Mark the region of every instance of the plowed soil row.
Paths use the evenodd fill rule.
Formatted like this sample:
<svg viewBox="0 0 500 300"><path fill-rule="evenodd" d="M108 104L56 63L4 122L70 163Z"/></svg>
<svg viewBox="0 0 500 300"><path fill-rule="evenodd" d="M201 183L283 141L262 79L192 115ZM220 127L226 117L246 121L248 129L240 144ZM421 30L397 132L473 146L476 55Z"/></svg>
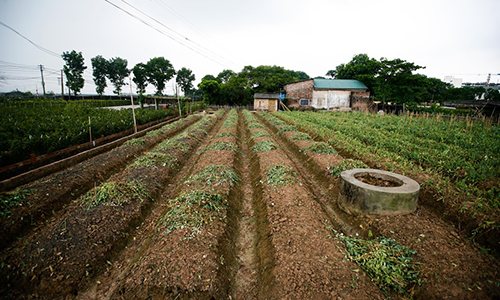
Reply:
<svg viewBox="0 0 500 300"><path fill-rule="evenodd" d="M94 188L65 208L65 212L56 216L44 229L3 252L1 275L4 279L0 290L3 299L49 299L62 298L78 294L78 290L87 284L90 278L103 272L109 262L125 245L131 232L145 217L177 168L185 163L191 152L207 134L206 130L212 127L216 120L216 116L206 116L197 123L189 127L181 134L160 143L148 153L139 157L125 169L117 173L101 185Z"/></svg>
<svg viewBox="0 0 500 300"><path fill-rule="evenodd" d="M140 143L128 143L105 153L85 161L79 164L17 188L16 191L29 191L29 195L23 200L23 205L17 206L10 209L10 214L0 219L0 250L9 246L14 240L18 239L50 218L69 203L80 196L94 186L99 184L124 168L130 160L155 146L159 142L176 134L199 119L199 116L192 115L154 131L139 139Z"/></svg>
<svg viewBox="0 0 500 300"><path fill-rule="evenodd" d="M420 262L422 285L415 287L414 296L417 299L496 299L500 297L500 265L496 259L483 253L466 239L459 235L459 231L451 224L446 221L430 207L424 205L430 201L421 199L416 212L404 216L382 217L358 217L348 223L359 228L353 228L360 233L366 233L368 229L377 235L389 237L417 252L415 259ZM322 162L310 156L304 164L309 164L310 168L315 174L327 179L332 185L329 190L336 192L329 202L340 215L343 215L336 207L336 194L338 194L338 179L328 175L329 170L344 159L338 155L338 159L328 162ZM284 132L280 136L282 142L290 146L293 150L294 156L300 159L300 150L307 146L301 141L294 141L290 138L299 131ZM272 126L273 117L266 114L262 114L273 131L277 132L286 125ZM433 197L431 195L424 193L420 197ZM321 186L321 177L318 181L318 186Z"/></svg>

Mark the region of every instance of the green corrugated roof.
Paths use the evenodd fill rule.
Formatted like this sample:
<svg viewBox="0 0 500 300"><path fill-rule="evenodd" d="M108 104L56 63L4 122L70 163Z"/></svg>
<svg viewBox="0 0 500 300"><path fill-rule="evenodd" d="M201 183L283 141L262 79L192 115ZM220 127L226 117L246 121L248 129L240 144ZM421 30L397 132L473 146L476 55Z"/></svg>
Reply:
<svg viewBox="0 0 500 300"><path fill-rule="evenodd" d="M317 89L368 89L365 84L357 80L349 79L314 79L314 88Z"/></svg>

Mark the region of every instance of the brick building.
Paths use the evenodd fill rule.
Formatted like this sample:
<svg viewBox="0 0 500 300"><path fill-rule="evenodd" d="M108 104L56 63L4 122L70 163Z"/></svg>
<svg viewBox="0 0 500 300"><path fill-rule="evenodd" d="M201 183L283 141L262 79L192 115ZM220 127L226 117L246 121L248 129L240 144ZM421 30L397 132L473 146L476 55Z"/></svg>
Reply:
<svg viewBox="0 0 500 300"><path fill-rule="evenodd" d="M287 84L284 87L286 94L288 105L291 107L298 108L301 106L311 106L317 109L349 109L369 102L369 92L367 87L360 81L348 79L308 79L308 80Z"/></svg>
<svg viewBox="0 0 500 300"><path fill-rule="evenodd" d="M255 110L276 111L278 110L279 93L256 93L254 96L254 108Z"/></svg>

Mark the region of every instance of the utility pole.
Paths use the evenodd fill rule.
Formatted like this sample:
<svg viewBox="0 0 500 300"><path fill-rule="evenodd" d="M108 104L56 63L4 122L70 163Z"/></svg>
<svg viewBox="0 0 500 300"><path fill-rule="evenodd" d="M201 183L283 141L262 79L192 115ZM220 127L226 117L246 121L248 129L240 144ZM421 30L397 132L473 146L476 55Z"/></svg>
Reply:
<svg viewBox="0 0 500 300"><path fill-rule="evenodd" d="M42 86L43 90L43 94L44 96L46 95L45 84L43 74L43 65L39 64L41 65L39 65L41 73Z"/></svg>
<svg viewBox="0 0 500 300"><path fill-rule="evenodd" d="M64 101L64 84L63 75L63 71L61 68L61 92L62 98Z"/></svg>

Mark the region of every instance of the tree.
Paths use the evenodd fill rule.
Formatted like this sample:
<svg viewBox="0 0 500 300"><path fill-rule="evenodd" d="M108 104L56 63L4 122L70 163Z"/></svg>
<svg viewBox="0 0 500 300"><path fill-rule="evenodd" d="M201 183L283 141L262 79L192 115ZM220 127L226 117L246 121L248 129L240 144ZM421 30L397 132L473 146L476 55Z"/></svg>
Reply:
<svg viewBox="0 0 500 300"><path fill-rule="evenodd" d="M217 77L221 83L227 83L231 78L232 77L236 75L236 73L235 72L231 70L226 69L219 73Z"/></svg>
<svg viewBox="0 0 500 300"><path fill-rule="evenodd" d="M177 74L176 81L185 95L190 92L193 88L193 84L192 84L195 79L195 75L191 72L193 71L184 67L177 72Z"/></svg>
<svg viewBox="0 0 500 300"><path fill-rule="evenodd" d="M493 101L500 102L500 91L495 89L490 88L486 90L485 99L489 101Z"/></svg>
<svg viewBox="0 0 500 300"><path fill-rule="evenodd" d="M84 59L82 53L73 50L70 52L63 52L62 57L66 63L63 67L63 70L66 76L66 84L71 91L72 91L76 97L77 95L83 87L85 82L83 75L84 70L87 68L84 64Z"/></svg>
<svg viewBox="0 0 500 300"><path fill-rule="evenodd" d="M206 103L211 104L221 105L222 104L220 96L220 92L221 88L219 82L215 80L202 80L202 81L198 86L198 87L203 93L203 98Z"/></svg>
<svg viewBox="0 0 500 300"><path fill-rule="evenodd" d="M151 59L150 59L146 65L146 68L148 76L148 81L155 86L157 90L156 94L161 95L165 87L167 81L173 78L176 72L172 65L168 60L163 57L156 57Z"/></svg>
<svg viewBox="0 0 500 300"><path fill-rule="evenodd" d="M371 93L373 93L376 85L376 78L382 66L381 62L380 62L375 59L371 58L366 54L359 54L354 56L352 60L348 63L337 66L335 70L329 70L325 75L337 79L354 79L363 82L367 86Z"/></svg>
<svg viewBox="0 0 500 300"><path fill-rule="evenodd" d="M122 87L126 84L124 79L130 74L130 70L126 67L128 63L126 59L123 59L119 57L111 58L108 62L108 75L111 82L115 87L114 94L120 95Z"/></svg>
<svg viewBox="0 0 500 300"><path fill-rule="evenodd" d="M139 94L141 98L144 93L145 93L148 82L147 81L147 74L148 76L146 64L142 63L138 63L133 67L132 71L134 75L133 81L137 86L137 91Z"/></svg>
<svg viewBox="0 0 500 300"><path fill-rule="evenodd" d="M95 57L91 59L91 60L93 71L94 82L96 86L96 92L101 96L102 96L107 86L106 78L108 73L108 62L105 58L100 55L99 55Z"/></svg>
<svg viewBox="0 0 500 300"><path fill-rule="evenodd" d="M220 100L221 104L228 105L248 105L252 103L253 94L251 89L248 88L248 81L246 78L236 77L231 77L226 83L221 85L220 92Z"/></svg>
<svg viewBox="0 0 500 300"><path fill-rule="evenodd" d="M252 90L253 93L279 92L280 90L285 84L305 80L311 78L306 73L299 71L286 70L285 68L277 66L259 66L255 68L251 66L245 66L237 76L248 79L248 85Z"/></svg>

